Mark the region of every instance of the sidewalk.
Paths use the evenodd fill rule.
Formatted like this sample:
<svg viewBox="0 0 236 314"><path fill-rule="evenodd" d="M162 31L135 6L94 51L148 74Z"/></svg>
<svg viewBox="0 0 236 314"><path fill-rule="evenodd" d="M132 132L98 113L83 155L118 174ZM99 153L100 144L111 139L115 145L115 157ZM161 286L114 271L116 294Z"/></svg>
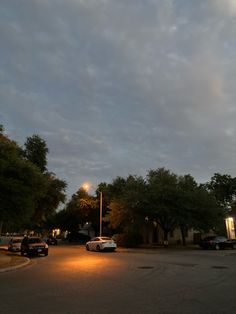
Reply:
<svg viewBox="0 0 236 314"><path fill-rule="evenodd" d="M21 256L19 253L12 253L7 251L7 247L1 246L0 249L0 273L14 270L24 266L30 263L30 259L26 257Z"/></svg>

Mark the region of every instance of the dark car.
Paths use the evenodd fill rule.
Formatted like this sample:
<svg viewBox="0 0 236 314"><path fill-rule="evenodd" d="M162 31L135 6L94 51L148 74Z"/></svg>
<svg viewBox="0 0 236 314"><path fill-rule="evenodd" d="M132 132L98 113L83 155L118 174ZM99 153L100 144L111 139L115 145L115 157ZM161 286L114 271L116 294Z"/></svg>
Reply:
<svg viewBox="0 0 236 314"><path fill-rule="evenodd" d="M42 255L40 254L47 256L48 254L48 246L46 242L44 241L39 237L26 237L22 240L21 247L21 255Z"/></svg>
<svg viewBox="0 0 236 314"><path fill-rule="evenodd" d="M224 236L208 236L201 240L199 244L203 249L213 249L217 250L229 248L234 249L236 249L236 241L234 240L229 240Z"/></svg>
<svg viewBox="0 0 236 314"><path fill-rule="evenodd" d="M72 242L85 243L91 239L92 238L88 235L78 232L72 232L68 234L68 238L67 236L69 242Z"/></svg>
<svg viewBox="0 0 236 314"><path fill-rule="evenodd" d="M57 245L58 243L57 239L54 237L52 236L48 236L50 237L46 238L45 242L49 245Z"/></svg>

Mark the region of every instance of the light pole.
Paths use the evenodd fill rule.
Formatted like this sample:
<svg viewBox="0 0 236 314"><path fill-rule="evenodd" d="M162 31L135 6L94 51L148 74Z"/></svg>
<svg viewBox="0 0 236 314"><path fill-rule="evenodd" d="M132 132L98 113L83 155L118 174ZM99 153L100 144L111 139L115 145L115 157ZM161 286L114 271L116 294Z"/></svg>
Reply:
<svg viewBox="0 0 236 314"><path fill-rule="evenodd" d="M101 238L102 234L102 217L103 209L102 211L103 196L102 191L99 191L98 189L98 191L100 195L100 207L99 222L99 235ZM87 192L91 186L90 184L86 183L82 186Z"/></svg>
<svg viewBox="0 0 236 314"><path fill-rule="evenodd" d="M101 238L102 234L102 193L103 192L99 191L100 195L100 226L99 231L100 229L99 235Z"/></svg>

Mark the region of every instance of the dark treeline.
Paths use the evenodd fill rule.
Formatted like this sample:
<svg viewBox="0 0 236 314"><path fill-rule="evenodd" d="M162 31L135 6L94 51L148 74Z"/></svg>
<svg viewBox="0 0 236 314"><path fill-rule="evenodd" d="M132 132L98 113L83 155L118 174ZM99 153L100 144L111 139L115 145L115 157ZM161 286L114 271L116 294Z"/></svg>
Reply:
<svg viewBox="0 0 236 314"><path fill-rule="evenodd" d="M0 132L0 231L17 231L27 229L41 232L46 229L58 228L72 232L76 232L87 223L97 234L99 230L99 196L102 191L103 198L103 232L107 234L122 233L129 239L140 239L140 232L142 225L146 222L158 224L163 231L165 240L168 241L168 236L174 229L179 228L182 234L182 240L184 245L186 231L192 228L201 232L214 231L222 231L224 227L224 217L235 212L236 188L236 178L229 175L216 173L206 184L198 184L194 178L189 174L179 176L167 169L161 168L148 171L146 177L131 175L125 177L117 177L110 183L100 183L97 188L96 195L91 195L81 187L69 200L62 211L57 212L58 205L66 201L66 182L57 178L55 174L47 170L47 155L49 151L45 141L36 134L26 139L24 147L20 147L17 143L9 139L5 134L1 125Z"/></svg>
<svg viewBox="0 0 236 314"><path fill-rule="evenodd" d="M127 178L117 177L111 184L103 183L99 184L95 196L90 195L82 188L72 196L71 200L67 204L64 210L56 215L54 223L62 229L74 232L78 230L78 226L82 226L88 221L97 234L98 233L99 223L99 193L102 192L103 196L103 233L109 235L116 233L121 234L132 244L142 241L140 231L144 223L155 223L159 225L164 233L164 241L168 241L168 234L178 227L181 231L183 244L185 244L185 237L186 231L192 228L201 232L207 232L210 230L224 232L224 217L235 210L235 202L236 188L235 179L228 175L215 174L207 184L198 184L190 174L179 176L164 168L160 168L155 170L150 170L145 178L138 176L129 175Z"/></svg>

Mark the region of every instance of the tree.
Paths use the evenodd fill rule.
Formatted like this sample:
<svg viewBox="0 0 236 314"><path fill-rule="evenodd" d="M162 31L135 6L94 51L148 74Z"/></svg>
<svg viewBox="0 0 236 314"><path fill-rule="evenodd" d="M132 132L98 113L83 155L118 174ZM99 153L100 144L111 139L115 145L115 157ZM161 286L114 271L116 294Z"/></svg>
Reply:
<svg viewBox="0 0 236 314"><path fill-rule="evenodd" d="M9 227L15 225L19 228L22 225L29 220L35 209L37 199L42 196L45 190L45 184L43 176L39 169L34 165L23 158L22 156L20 147L13 141L2 134L0 134L0 221L7 223Z"/></svg>
<svg viewBox="0 0 236 314"><path fill-rule="evenodd" d="M49 151L48 149L45 141L37 135L33 135L33 136L27 138L25 145L25 149L24 153L26 158L34 164L44 173L47 169L47 154Z"/></svg>
<svg viewBox="0 0 236 314"><path fill-rule="evenodd" d="M33 214L33 220L32 218L33 223L32 228L35 229L39 228L40 229L45 222L46 221L54 214L60 203L64 203L66 198L65 191L67 185L65 181L61 180L60 180L52 173L47 172L43 174L42 174L44 179L45 185L45 192L37 201L35 210Z"/></svg>
<svg viewBox="0 0 236 314"><path fill-rule="evenodd" d="M193 227L194 223L194 210L196 207L196 198L194 197L198 186L196 182L192 176L188 174L189 175L180 176L178 177L177 188L177 199L176 206L177 204L176 210L174 213L176 220L181 232L182 240L183 245L187 244L186 243L185 237L188 230Z"/></svg>
<svg viewBox="0 0 236 314"><path fill-rule="evenodd" d="M129 212L123 203L121 199L114 199L109 205L109 211L105 218L105 221L109 221L110 227L117 231L119 233L124 231L125 227L132 221L132 217L131 217Z"/></svg>
<svg viewBox="0 0 236 314"><path fill-rule="evenodd" d="M70 200L67 204L65 210L64 215L66 215L68 219L67 220L68 224L64 224L63 229L72 232L79 232L79 226L83 226L87 222L91 222L95 230L98 230L99 222L99 213L98 200L92 196L87 193L85 189L81 188L74 194L73 194Z"/></svg>
<svg viewBox="0 0 236 314"><path fill-rule="evenodd" d="M175 214L177 223L181 231L183 245L185 245L185 236L190 227L200 231L208 231L211 229L215 229L218 225L222 218L219 207L213 194L206 189L205 185L198 185L194 179L191 175L187 175L178 177L178 199L177 206Z"/></svg>
<svg viewBox="0 0 236 314"><path fill-rule="evenodd" d="M206 186L210 191L212 191L220 206L224 209L226 215L227 214L231 211L231 210L234 203L236 199L236 178L232 178L231 176L226 174L222 175L218 173L215 173L211 180Z"/></svg>
<svg viewBox="0 0 236 314"><path fill-rule="evenodd" d="M194 223L193 227L198 230L205 232L209 232L209 230L213 230L216 232L218 228L219 228L223 221L224 215L222 209L219 205L216 199L214 194L210 191L207 190L205 185L199 185L194 195L193 202L195 206L193 213L193 219Z"/></svg>
<svg viewBox="0 0 236 314"><path fill-rule="evenodd" d="M65 202L65 196L66 182L57 178L53 173L46 172L47 166L46 154L48 151L46 144L39 136L35 135L27 139L25 152L20 148L16 142L12 141L3 134L3 127L0 125L0 221L8 221L8 227L14 227L15 230L23 226L34 229L41 228L45 222L56 210L59 204Z"/></svg>
<svg viewBox="0 0 236 314"><path fill-rule="evenodd" d="M118 178L114 180L113 184L109 186L110 191L110 195L109 212L105 220L109 220L111 227L117 229L117 228L125 230L132 224L130 223L137 225L139 220L140 214L142 210L142 205L144 198L144 188L145 184L143 178L130 175L125 179ZM121 188L121 189L116 186L118 184ZM122 185L120 186L121 181Z"/></svg>
<svg viewBox="0 0 236 314"><path fill-rule="evenodd" d="M137 232L146 220L157 223L163 231L164 237L164 244L168 245L168 234L176 228L180 228L183 244L185 245L185 238L188 230L191 228L201 231L209 231L209 229L216 230L223 218L222 211L218 205L214 194L204 185L198 185L191 175L178 176L162 167L156 170L150 170L147 175L146 179L135 176L129 176L126 178L117 177L112 183L106 186L106 193L109 197L109 204L108 202L109 211L104 219L111 224L109 225L115 232L128 234L134 236L134 229Z"/></svg>
<svg viewBox="0 0 236 314"><path fill-rule="evenodd" d="M136 246L140 241L141 236L140 231L140 226L143 224L144 218L143 210L145 201L145 193L146 185L144 179L140 177L130 175L126 178L117 177L108 187L108 194L110 198L109 209L105 218L105 221L109 221L109 226L114 231L118 233L122 233L124 237L124 242L122 243L128 246Z"/></svg>
<svg viewBox="0 0 236 314"><path fill-rule="evenodd" d="M160 168L156 170L150 170L147 176L149 212L148 213L149 218L155 220L162 229L164 236L164 244L168 246L168 234L176 228L177 224L176 215L174 214L176 211L176 205L178 197L177 176L164 168Z"/></svg>
<svg viewBox="0 0 236 314"><path fill-rule="evenodd" d="M35 229L39 228L39 230L51 214L52 216L60 203L64 203L65 199L65 190L67 185L65 181L57 179L54 173L47 172L47 154L49 151L45 141L37 135L33 135L32 137L28 137L25 146L24 156L32 163L38 167L42 173L45 183L45 193L42 197L38 199L35 211L32 217L32 222L31 228Z"/></svg>

